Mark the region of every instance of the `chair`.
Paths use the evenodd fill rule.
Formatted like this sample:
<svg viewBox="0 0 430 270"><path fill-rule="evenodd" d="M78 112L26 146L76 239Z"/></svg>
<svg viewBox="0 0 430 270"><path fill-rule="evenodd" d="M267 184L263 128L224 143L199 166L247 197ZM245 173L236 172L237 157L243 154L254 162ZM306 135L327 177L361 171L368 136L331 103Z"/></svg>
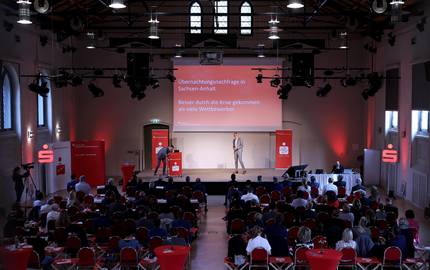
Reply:
<svg viewBox="0 0 430 270"><path fill-rule="evenodd" d="M388 267L389 268L398 267L400 270L402 267L402 254L401 250L397 247L393 246L386 248L384 252L383 261L381 265L381 270Z"/></svg>
<svg viewBox="0 0 430 270"><path fill-rule="evenodd" d="M96 262L95 253L93 249L87 247L84 247L80 248L77 255L78 259L76 265L79 269L81 268L90 269L94 269L96 266Z"/></svg>
<svg viewBox="0 0 430 270"><path fill-rule="evenodd" d="M304 226L308 227L312 231L314 232L318 227L316 222L315 219L309 218L308 218L304 220L303 225Z"/></svg>
<svg viewBox="0 0 430 270"><path fill-rule="evenodd" d="M54 240L57 244L59 246L64 246L66 242L68 236L65 228L63 227L59 227L55 229L54 234Z"/></svg>
<svg viewBox="0 0 430 270"><path fill-rule="evenodd" d="M250 255L250 259L249 268L247 269L260 268L265 268L268 270L269 270L269 256L267 251L263 248L256 248L254 249L253 249Z"/></svg>
<svg viewBox="0 0 430 270"><path fill-rule="evenodd" d="M142 245L146 246L148 242L149 238L149 230L145 227L138 227L136 231L136 238L139 242Z"/></svg>
<svg viewBox="0 0 430 270"><path fill-rule="evenodd" d="M255 191L255 194L259 197L266 193L266 191L265 187L261 186L258 186Z"/></svg>
<svg viewBox="0 0 430 270"><path fill-rule="evenodd" d="M271 201L271 199L269 195L268 194L264 194L260 196L260 204L263 205L269 205Z"/></svg>
<svg viewBox="0 0 430 270"><path fill-rule="evenodd" d="M373 241L376 241L379 237L380 235L379 230L376 226L372 226L371 228L370 226L371 237Z"/></svg>
<svg viewBox="0 0 430 270"><path fill-rule="evenodd" d="M55 203L59 205L62 201L63 200L62 196L56 195L55 194L54 198L53 198Z"/></svg>
<svg viewBox="0 0 430 270"><path fill-rule="evenodd" d="M162 245L163 245L163 241L161 237L157 236L154 236L150 238L149 243L149 251L152 253L154 253L154 249Z"/></svg>
<svg viewBox="0 0 430 270"><path fill-rule="evenodd" d="M83 202L84 198L86 195L83 191L78 191L76 194L76 199L81 203Z"/></svg>
<svg viewBox="0 0 430 270"><path fill-rule="evenodd" d="M340 267L350 267L355 269L356 265L357 254L355 250L352 248L344 248L340 251L342 252L342 257L340 261Z"/></svg>
<svg viewBox="0 0 430 270"><path fill-rule="evenodd" d="M81 246L81 239L76 236L69 236L66 241L64 250L65 252L73 257L75 257L78 251L80 250Z"/></svg>
<svg viewBox="0 0 430 270"><path fill-rule="evenodd" d="M319 189L317 187L313 186L312 188L311 186L311 197L314 199L318 197L319 195Z"/></svg>
<svg viewBox="0 0 430 270"><path fill-rule="evenodd" d="M245 230L245 225L244 220L236 218L238 219L233 219L230 225L230 233L233 234L240 234L244 232Z"/></svg>
<svg viewBox="0 0 430 270"><path fill-rule="evenodd" d="M291 227L288 231L288 245L290 246L294 246L295 242L295 241L297 238L298 233L299 229L299 227L297 226L293 226L295 227Z"/></svg>
<svg viewBox="0 0 430 270"><path fill-rule="evenodd" d="M187 243L190 243L190 235L189 230L183 227L177 227L173 230L175 230L175 234L179 237L184 239Z"/></svg>
<svg viewBox="0 0 430 270"><path fill-rule="evenodd" d="M300 247L296 249L294 256L294 264L293 266L295 270L298 267L306 267L306 269L309 265L305 254L308 249L309 248L304 247Z"/></svg>
<svg viewBox="0 0 430 270"><path fill-rule="evenodd" d="M137 251L133 248L129 247L125 247L121 249L120 254L120 259L119 264L118 266L122 269L135 269L139 267L138 264L138 256Z"/></svg>
<svg viewBox="0 0 430 270"><path fill-rule="evenodd" d="M27 266L27 268L36 269L42 269L40 262L39 254L35 251L33 249L29 259Z"/></svg>
<svg viewBox="0 0 430 270"><path fill-rule="evenodd" d="M339 186L338 189L338 198L344 198L346 195L346 188L343 186Z"/></svg>
<svg viewBox="0 0 430 270"><path fill-rule="evenodd" d="M325 236L319 235L317 236L315 236L312 240L315 249L321 249L328 248L328 244L327 239Z"/></svg>
<svg viewBox="0 0 430 270"><path fill-rule="evenodd" d="M281 198L281 193L278 191L275 190L270 193L270 197L272 202L276 202L280 200Z"/></svg>

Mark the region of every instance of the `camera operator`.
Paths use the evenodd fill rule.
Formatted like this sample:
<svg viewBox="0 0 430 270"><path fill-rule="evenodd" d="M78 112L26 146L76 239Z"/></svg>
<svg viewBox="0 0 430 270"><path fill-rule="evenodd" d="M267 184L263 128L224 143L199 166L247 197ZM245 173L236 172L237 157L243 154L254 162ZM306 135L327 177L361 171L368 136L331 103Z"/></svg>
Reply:
<svg viewBox="0 0 430 270"><path fill-rule="evenodd" d="M13 171L13 173L12 178L15 185L16 198L16 202L18 203L22 200L21 199L24 189L24 184L23 180L27 177L28 177L30 173L28 169L26 170L24 174L21 174L21 169L20 167L16 167Z"/></svg>

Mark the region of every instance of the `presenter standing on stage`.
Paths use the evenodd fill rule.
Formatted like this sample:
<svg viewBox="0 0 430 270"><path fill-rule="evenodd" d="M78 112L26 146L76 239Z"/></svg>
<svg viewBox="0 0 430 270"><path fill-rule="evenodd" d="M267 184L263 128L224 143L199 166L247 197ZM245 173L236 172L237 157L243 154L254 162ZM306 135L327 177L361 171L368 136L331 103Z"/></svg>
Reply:
<svg viewBox="0 0 430 270"><path fill-rule="evenodd" d="M243 163L242 157L243 147L243 142L238 133L236 131L234 134L233 144L234 156L236 173L237 175L238 171L238 163L239 161L243 170L243 174L247 173L246 172L245 167Z"/></svg>
<svg viewBox="0 0 430 270"><path fill-rule="evenodd" d="M168 154L172 152L173 148L173 146L169 146L171 147L162 147L157 153L157 164L156 168L154 172L154 175L157 175L157 172L160 166L161 162L163 163L163 174L164 176L166 172L167 162L167 158Z"/></svg>

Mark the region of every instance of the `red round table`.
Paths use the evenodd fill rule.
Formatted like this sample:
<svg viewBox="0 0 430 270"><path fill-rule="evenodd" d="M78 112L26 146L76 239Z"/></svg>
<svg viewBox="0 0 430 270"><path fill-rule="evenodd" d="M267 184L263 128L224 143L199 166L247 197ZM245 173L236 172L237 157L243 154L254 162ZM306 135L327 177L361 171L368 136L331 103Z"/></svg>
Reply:
<svg viewBox="0 0 430 270"><path fill-rule="evenodd" d="M32 246L24 246L17 249L14 248L16 247L0 247L0 260L5 270L26 270L32 251Z"/></svg>
<svg viewBox="0 0 430 270"><path fill-rule="evenodd" d="M185 262L188 256L190 251L190 247L186 246L175 246L165 245L163 246L157 247L154 251L158 261L161 270L184 270Z"/></svg>
<svg viewBox="0 0 430 270"><path fill-rule="evenodd" d="M133 173L135 166L136 165L125 163L121 165L121 168L123 179L122 191L125 192L126 190L127 185L130 180L133 176Z"/></svg>
<svg viewBox="0 0 430 270"><path fill-rule="evenodd" d="M306 256L306 257L309 263L311 270L336 270L342 256L342 253L333 249L312 249L305 252Z"/></svg>

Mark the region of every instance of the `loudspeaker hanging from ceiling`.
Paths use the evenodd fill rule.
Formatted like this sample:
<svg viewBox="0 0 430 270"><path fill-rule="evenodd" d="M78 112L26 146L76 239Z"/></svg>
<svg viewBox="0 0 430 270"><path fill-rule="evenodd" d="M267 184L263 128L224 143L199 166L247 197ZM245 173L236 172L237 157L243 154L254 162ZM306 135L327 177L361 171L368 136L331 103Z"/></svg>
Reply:
<svg viewBox="0 0 430 270"><path fill-rule="evenodd" d="M48 0L34 0L33 6L36 11L41 14L45 14L49 12L50 8L50 4Z"/></svg>

